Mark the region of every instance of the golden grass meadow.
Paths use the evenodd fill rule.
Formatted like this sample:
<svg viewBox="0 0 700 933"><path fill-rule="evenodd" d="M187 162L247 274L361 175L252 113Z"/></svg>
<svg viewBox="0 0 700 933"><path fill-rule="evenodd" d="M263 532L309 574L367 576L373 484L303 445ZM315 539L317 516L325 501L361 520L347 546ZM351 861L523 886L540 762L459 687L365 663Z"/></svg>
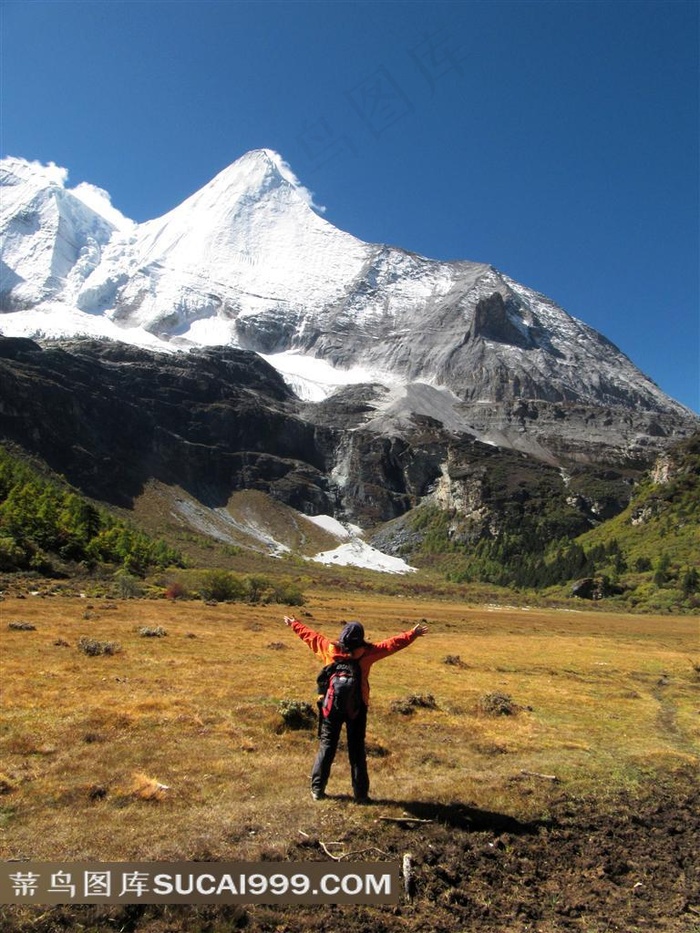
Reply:
<svg viewBox="0 0 700 933"><path fill-rule="evenodd" d="M3 709L0 778L1 850L3 859L60 860L192 860L284 858L289 846L311 837L337 842L356 829L369 838L379 817L397 817L422 805L460 804L525 820L543 816L556 795L609 797L653 783L658 776L696 768L700 760L700 663L697 617L639 616L486 606L315 590L297 614L306 623L332 637L343 621L359 618L374 641L427 620L430 634L373 668L368 744L373 808L352 804L347 762L340 748L328 788L330 799L319 803L310 799L309 775L316 747L315 729L285 730L279 704L286 700L313 703L319 662L283 622L287 607L138 599L6 598L0 604ZM512 715L488 715L483 699L497 695L512 699ZM78 647L81 637L118 646L113 654L88 655ZM411 716L395 710L396 700L433 696L434 708L413 705ZM159 637L144 637L143 628L165 630Z"/></svg>

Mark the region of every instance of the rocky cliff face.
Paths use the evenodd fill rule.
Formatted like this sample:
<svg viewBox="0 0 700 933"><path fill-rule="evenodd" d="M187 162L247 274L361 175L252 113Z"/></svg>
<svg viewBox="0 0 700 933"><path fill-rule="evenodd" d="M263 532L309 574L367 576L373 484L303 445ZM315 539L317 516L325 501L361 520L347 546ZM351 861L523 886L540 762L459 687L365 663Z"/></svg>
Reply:
<svg viewBox="0 0 700 933"><path fill-rule="evenodd" d="M439 425L392 438L357 428L366 408L360 395L315 407L296 400L277 372L253 352L230 348L209 349L186 354L156 354L126 345L87 340L45 347L24 338L0 338L0 439L10 440L36 455L82 491L100 500L128 507L150 479L181 487L209 507L224 505L232 492L242 489L259 489L307 514L338 514L368 525L398 516L417 503L438 475L446 441Z"/></svg>
<svg viewBox="0 0 700 933"><path fill-rule="evenodd" d="M229 348L204 349L185 354L154 353L122 344L86 340L44 346L23 338L0 338L0 436L35 454L82 491L99 500L128 507L151 480L182 488L207 507L223 506L235 490L260 490L304 513L334 515L368 528L402 517L424 502L458 517L459 535L475 538L498 533L522 507L532 511L559 503L568 529L576 533L626 506L634 477L648 464L629 460L604 467L570 462L566 470L530 455L486 444L466 432L447 429L443 421L426 414L406 414L399 404L378 414L376 404L388 390L367 384L348 388L319 403L304 403L294 396L276 370L251 351ZM395 552L402 535L382 546ZM435 401L428 391L421 403Z"/></svg>
<svg viewBox="0 0 700 933"><path fill-rule="evenodd" d="M235 349L215 349L189 355L164 356L123 345L87 341L44 349L28 339L0 339L0 434L41 457L54 469L87 494L104 501L128 506L150 478L182 486L208 505L224 504L233 490L244 488L264 489L292 506L311 513L333 511L326 475L326 464L316 441L314 426L298 417L295 402L278 373L253 353Z"/></svg>

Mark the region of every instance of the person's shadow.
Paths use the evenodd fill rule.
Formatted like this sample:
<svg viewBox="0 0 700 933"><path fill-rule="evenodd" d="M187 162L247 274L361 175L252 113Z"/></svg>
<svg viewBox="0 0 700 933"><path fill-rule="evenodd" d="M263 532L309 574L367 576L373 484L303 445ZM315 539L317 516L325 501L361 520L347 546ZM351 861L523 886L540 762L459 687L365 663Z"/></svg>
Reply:
<svg viewBox="0 0 700 933"><path fill-rule="evenodd" d="M387 816L388 821L409 826L414 821L425 821L467 831L489 831L496 834L509 833L513 835L525 835L535 833L541 828L552 826L552 820L542 819L530 821L522 821L506 814L482 809L458 802L445 804L426 801L386 799L373 797L368 805L374 808L382 806L395 808L400 807L404 816ZM352 801L351 797L344 795L332 795L335 799Z"/></svg>

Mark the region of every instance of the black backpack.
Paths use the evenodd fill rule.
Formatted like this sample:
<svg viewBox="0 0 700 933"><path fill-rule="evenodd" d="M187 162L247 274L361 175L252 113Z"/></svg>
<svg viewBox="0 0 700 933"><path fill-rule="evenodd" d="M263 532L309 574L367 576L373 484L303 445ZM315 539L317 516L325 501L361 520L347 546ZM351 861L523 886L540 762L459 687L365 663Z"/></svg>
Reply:
<svg viewBox="0 0 700 933"><path fill-rule="evenodd" d="M319 703L322 716L327 718L332 712L337 713L348 719L354 719L362 708L361 673L359 662L351 658L338 658L322 669L317 678L317 692L323 698Z"/></svg>

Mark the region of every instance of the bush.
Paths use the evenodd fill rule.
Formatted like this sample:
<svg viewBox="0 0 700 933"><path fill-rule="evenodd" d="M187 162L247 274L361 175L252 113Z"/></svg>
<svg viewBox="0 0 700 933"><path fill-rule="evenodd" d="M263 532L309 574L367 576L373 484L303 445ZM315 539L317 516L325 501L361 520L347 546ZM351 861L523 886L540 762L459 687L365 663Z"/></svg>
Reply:
<svg viewBox="0 0 700 933"><path fill-rule="evenodd" d="M142 595L142 589L138 579L126 571L122 570L116 573L114 577L115 586L117 594L120 598L126 599L131 598L136 598Z"/></svg>
<svg viewBox="0 0 700 933"><path fill-rule="evenodd" d="M252 574L241 576L226 570L217 569L204 572L198 576L198 591L201 598L208 602L216 602L243 601L256 604L273 602L291 606L300 606L304 604L305 598L299 585L289 579L284 578L276 582L267 576L259 574Z"/></svg>
<svg viewBox="0 0 700 933"><path fill-rule="evenodd" d="M179 581L173 581L166 586L165 593L165 598L173 600L180 599L188 599L189 593L186 586Z"/></svg>
<svg viewBox="0 0 700 933"><path fill-rule="evenodd" d="M443 659L442 663L446 665L461 668L465 668L469 666L463 661L459 655L448 655Z"/></svg>
<svg viewBox="0 0 700 933"><path fill-rule="evenodd" d="M514 715L520 707L514 703L512 699L509 695L498 693L493 693L481 697L478 702L478 708L481 713L491 716Z"/></svg>
<svg viewBox="0 0 700 933"><path fill-rule="evenodd" d="M317 722L317 713L309 703L293 700L284 700L280 702L278 709L283 721L280 731L287 729L294 731L314 728Z"/></svg>
<svg viewBox="0 0 700 933"><path fill-rule="evenodd" d="M85 636L81 636L77 644L78 649L89 656L112 655L116 654L122 651L121 646L115 642L102 642Z"/></svg>
<svg viewBox="0 0 700 933"><path fill-rule="evenodd" d="M412 715L416 708L421 708L437 710L438 706L432 695L411 695L405 698L393 701L391 704L391 711L399 713L403 715Z"/></svg>
<svg viewBox="0 0 700 933"><path fill-rule="evenodd" d="M270 593L272 586L270 579L267 576L254 574L246 577L244 581L244 585L246 592L246 599L252 603L262 602Z"/></svg>
<svg viewBox="0 0 700 933"><path fill-rule="evenodd" d="M0 571L13 571L21 568L26 565L28 559L25 550L17 544L13 538L5 536L0 537Z"/></svg>
<svg viewBox="0 0 700 933"><path fill-rule="evenodd" d="M270 601L280 604L296 607L305 605L305 597L299 585L289 580L282 580L276 584L273 588Z"/></svg>
<svg viewBox="0 0 700 933"><path fill-rule="evenodd" d="M199 588L202 598L208 601L222 602L231 601L242 601L247 596L247 590L241 579L228 571L222 570L212 570L206 572L202 577Z"/></svg>
<svg viewBox="0 0 700 933"><path fill-rule="evenodd" d="M0 773L0 795L4 795L12 793L18 789L19 785L16 779L10 777L4 773Z"/></svg>

